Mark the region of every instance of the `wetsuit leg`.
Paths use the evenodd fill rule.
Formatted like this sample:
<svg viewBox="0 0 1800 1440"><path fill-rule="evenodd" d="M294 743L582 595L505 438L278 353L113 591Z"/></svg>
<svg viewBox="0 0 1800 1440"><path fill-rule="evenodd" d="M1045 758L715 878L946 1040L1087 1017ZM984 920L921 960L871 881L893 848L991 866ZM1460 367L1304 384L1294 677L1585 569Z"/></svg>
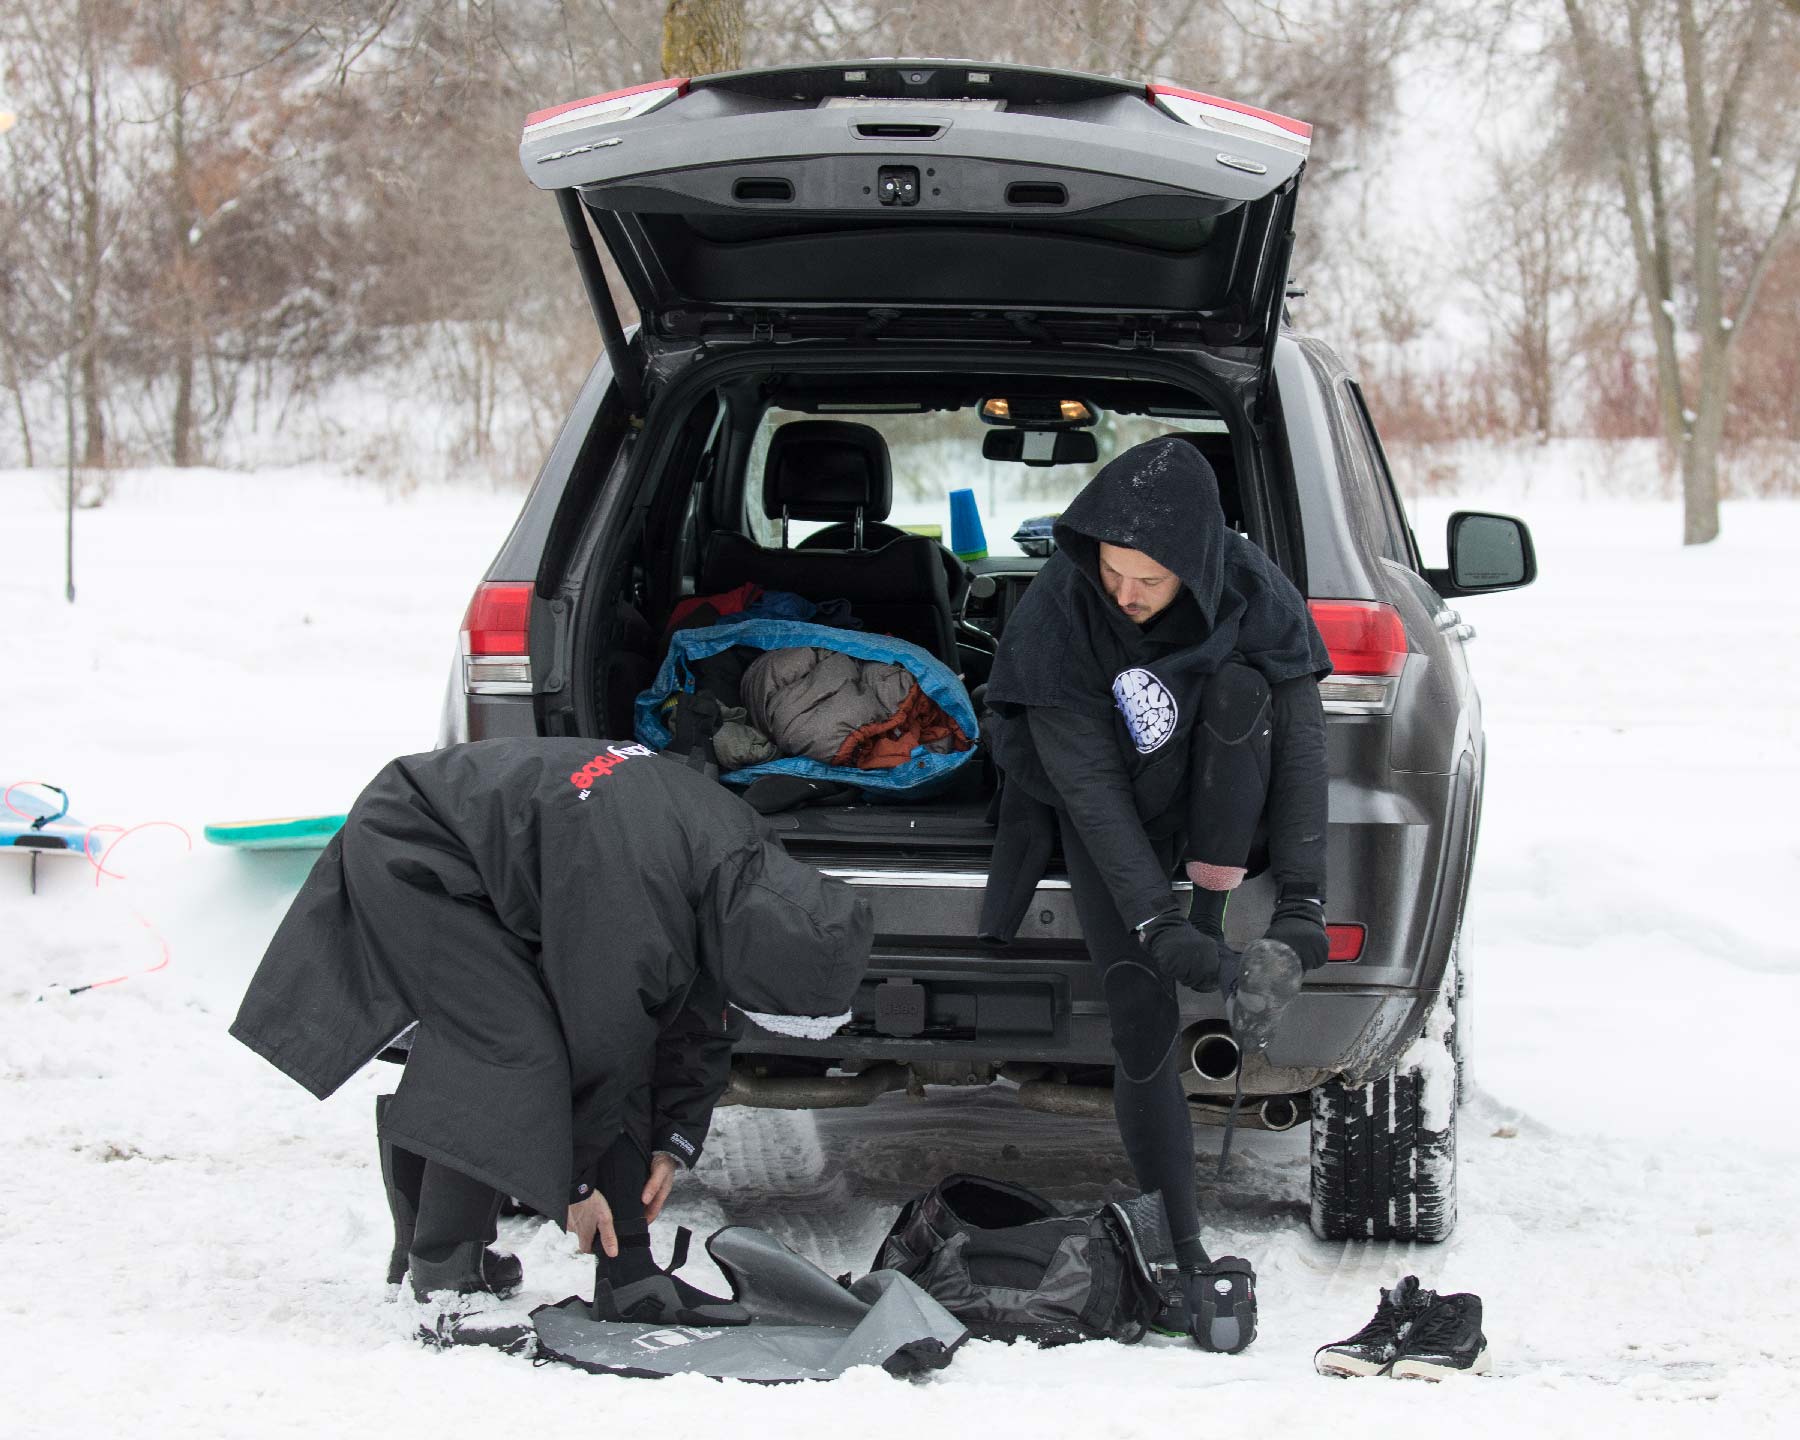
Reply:
<svg viewBox="0 0 1800 1440"><path fill-rule="evenodd" d="M601 1157L597 1171L598 1187L612 1213L616 1231L622 1236L628 1232L647 1233L642 1195L648 1176L648 1162L639 1147L629 1136L621 1135Z"/></svg>
<svg viewBox="0 0 1800 1440"><path fill-rule="evenodd" d="M1178 1079L1182 1063L1175 1052L1180 1014L1174 986L1151 969L1139 941L1119 915L1096 866L1070 824L1062 824L1062 841L1075 903L1088 950L1100 972L1109 1010L1116 1061L1114 1087L1115 1110L1124 1146L1143 1192L1160 1191L1176 1243L1197 1240L1199 1225L1193 1132L1186 1099Z"/></svg>
<svg viewBox="0 0 1800 1440"><path fill-rule="evenodd" d="M423 1260L437 1262L447 1261L457 1246L475 1240L485 1246L495 1241L501 1194L488 1185L434 1160L409 1157L396 1165L396 1171L411 1169L413 1161L418 1163L417 1215L411 1253ZM409 1154L396 1147L396 1158Z"/></svg>
<svg viewBox="0 0 1800 1440"><path fill-rule="evenodd" d="M624 1285L653 1273L656 1267L651 1253L649 1226L645 1218L642 1195L649 1173L648 1161L636 1142L627 1135L621 1135L600 1158L596 1173L597 1184L612 1214L620 1252L618 1258L607 1266L612 1283Z"/></svg>
<svg viewBox="0 0 1800 1440"><path fill-rule="evenodd" d="M1213 911L1223 911L1223 896L1243 881L1258 827L1268 801L1271 754L1270 690L1262 675L1243 663L1228 663L1208 682L1201 699L1199 722L1193 728L1186 836L1183 851L1186 871L1201 893L1196 894L1195 922L1211 933L1220 934Z"/></svg>

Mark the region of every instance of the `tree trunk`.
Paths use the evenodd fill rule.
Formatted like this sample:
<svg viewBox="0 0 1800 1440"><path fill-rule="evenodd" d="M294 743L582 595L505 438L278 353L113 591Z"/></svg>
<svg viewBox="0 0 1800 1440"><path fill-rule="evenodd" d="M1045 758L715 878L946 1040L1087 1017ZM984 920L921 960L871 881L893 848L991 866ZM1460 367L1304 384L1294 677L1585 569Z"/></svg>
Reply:
<svg viewBox="0 0 1800 1440"><path fill-rule="evenodd" d="M34 450L24 392L24 381L19 373L15 351L9 343L5 348L7 364L7 382L14 398L22 444L24 465L28 470L34 466Z"/></svg>
<svg viewBox="0 0 1800 1440"><path fill-rule="evenodd" d="M176 384L171 422L172 434L171 458L173 466L185 468L195 463L192 444L193 424L194 353L191 341L185 334L177 338L174 361Z"/></svg>
<svg viewBox="0 0 1800 1440"><path fill-rule="evenodd" d="M172 362L176 386L171 417L171 463L184 468L195 463L193 405L196 321L192 282L192 254L197 217L194 212L186 120L188 94L186 37L181 6L170 8L165 39L172 92L170 117L171 170L168 212L170 275L174 285L173 304L174 340Z"/></svg>
<svg viewBox="0 0 1800 1440"><path fill-rule="evenodd" d="M84 6L80 14L85 52L84 78L86 111L85 166L81 179L82 197L82 250L77 333L71 338L80 348L79 370L82 393L84 435L83 466L100 469L106 462L106 434L101 392L102 374L98 312L101 281L101 182L98 103L99 63L90 17Z"/></svg>
<svg viewBox="0 0 1800 1440"><path fill-rule="evenodd" d="M670 0L664 16L661 58L664 75L688 77L741 69L745 23L745 0Z"/></svg>

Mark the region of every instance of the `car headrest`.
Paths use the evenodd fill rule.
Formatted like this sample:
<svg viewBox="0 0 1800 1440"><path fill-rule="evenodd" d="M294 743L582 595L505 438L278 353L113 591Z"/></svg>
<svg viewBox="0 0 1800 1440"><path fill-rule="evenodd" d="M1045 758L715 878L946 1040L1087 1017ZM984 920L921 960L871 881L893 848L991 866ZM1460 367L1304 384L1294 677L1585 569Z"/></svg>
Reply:
<svg viewBox="0 0 1800 1440"><path fill-rule="evenodd" d="M781 517L784 505L793 520L852 521L860 505L865 522L883 521L890 511L892 487L888 449L880 432L866 424L833 420L802 420L781 425L771 437L764 473L764 511L771 519Z"/></svg>

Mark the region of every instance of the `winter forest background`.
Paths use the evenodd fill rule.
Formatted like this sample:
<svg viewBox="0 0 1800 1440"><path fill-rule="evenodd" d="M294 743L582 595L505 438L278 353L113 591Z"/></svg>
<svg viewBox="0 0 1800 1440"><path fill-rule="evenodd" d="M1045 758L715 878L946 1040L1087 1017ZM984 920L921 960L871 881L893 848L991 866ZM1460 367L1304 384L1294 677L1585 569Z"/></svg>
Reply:
<svg viewBox="0 0 1800 1440"><path fill-rule="evenodd" d="M1294 322L1332 337L1360 367L1404 483L1413 494L1454 487L1472 445L1528 448L1575 437L1589 442L1585 485L1682 495L1689 543L1717 533L1717 495L1800 493L1800 117L1790 94L1800 67L1800 0L1019 0L820 3L814 0L41 0L0 14L0 465L76 468L83 504L104 504L118 467L333 462L403 490L445 479L528 482L598 345L553 208L519 172L516 143L524 115L543 106L656 78L783 62L889 54L960 55L1174 80L1308 119L1316 126L1294 269Z"/></svg>

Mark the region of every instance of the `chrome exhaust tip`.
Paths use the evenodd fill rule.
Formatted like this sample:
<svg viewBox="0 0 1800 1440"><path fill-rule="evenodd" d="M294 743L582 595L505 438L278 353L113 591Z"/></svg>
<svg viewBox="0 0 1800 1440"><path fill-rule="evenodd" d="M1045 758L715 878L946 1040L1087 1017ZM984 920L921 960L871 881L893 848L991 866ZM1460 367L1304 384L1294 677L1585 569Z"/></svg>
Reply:
<svg viewBox="0 0 1800 1440"><path fill-rule="evenodd" d="M1259 1115L1264 1127L1272 1131L1284 1131L1293 1127L1300 1120L1300 1108L1292 1097L1278 1096L1264 1100L1259 1107Z"/></svg>
<svg viewBox="0 0 1800 1440"><path fill-rule="evenodd" d="M1221 1031L1209 1031L1201 1034L1193 1042L1190 1053L1190 1066L1203 1077L1212 1081L1231 1080L1237 1073L1242 1059L1239 1045L1229 1033Z"/></svg>

